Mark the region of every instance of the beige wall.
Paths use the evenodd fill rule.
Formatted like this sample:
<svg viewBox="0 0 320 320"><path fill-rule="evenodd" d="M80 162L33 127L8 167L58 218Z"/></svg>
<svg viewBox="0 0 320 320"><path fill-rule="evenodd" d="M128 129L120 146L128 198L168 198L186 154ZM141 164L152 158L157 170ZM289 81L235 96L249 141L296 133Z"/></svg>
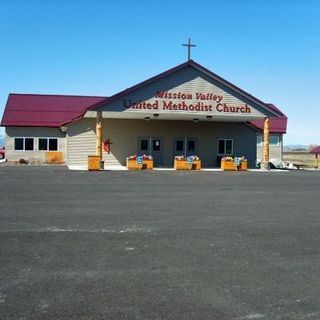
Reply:
<svg viewBox="0 0 320 320"><path fill-rule="evenodd" d="M169 167L173 166L174 148L174 138L190 137L196 138L198 142L198 150L197 154L201 159L204 167L211 167L216 166L216 160L218 153L217 139L234 139L234 156L240 156L245 155L249 161L250 167L254 167L256 158L256 131L250 127L243 123L209 122L202 122L194 123L190 121L170 121L156 120L152 121L136 120L104 119L103 140L109 138L113 144L111 146L113 158L121 165L125 165L126 157L130 155L138 153L138 141L139 137L155 137L162 138L163 154L163 165ZM67 132L67 147L68 151L67 162L69 166L86 166L87 162L87 156L95 153L96 140L95 135L95 121L92 119L84 119L69 125ZM104 157L106 160L106 155L104 151Z"/></svg>
<svg viewBox="0 0 320 320"><path fill-rule="evenodd" d="M216 159L218 151L217 139L234 139L234 155L239 156L244 155L249 159L250 167L254 167L256 158L261 160L262 146L256 146L256 131L242 123L210 122L202 122L194 123L190 121L134 120L104 119L103 140L109 138L112 143L110 156L103 151L103 158L107 164L117 165L125 165L125 159L129 155L138 153L138 143L139 137L155 137L162 138L163 156L163 165L171 167L174 155L174 139L188 137L197 139L198 145L197 155L202 159L204 166L209 167L216 166ZM8 161L16 161L20 159L44 161L45 151L38 151L38 138L45 137L57 137L59 142L59 151L64 152L68 164L72 166L87 166L87 155L95 154L96 150L95 119L83 119L69 125L66 140L65 135L59 128L27 127L6 127L6 153ZM35 137L35 151L14 151L14 137ZM270 146L270 159L282 159L282 135L280 135L280 142L278 146ZM67 143L67 151L65 148Z"/></svg>
<svg viewBox="0 0 320 320"><path fill-rule="evenodd" d="M5 131L6 133L6 156L8 161L18 161L19 159L23 159L31 161L33 160L43 162L45 159L45 151L38 151L38 138L58 138L58 145L59 151L65 153L65 133L61 132L60 128L33 127L6 127ZM34 151L18 151L14 150L14 138L34 138Z"/></svg>
<svg viewBox="0 0 320 320"><path fill-rule="evenodd" d="M95 121L92 119L82 119L82 120L71 123L68 127L66 135L66 142L68 153L67 151L66 162L69 166L87 166L87 159L88 155L94 155L96 152L96 144Z"/></svg>
<svg viewBox="0 0 320 320"><path fill-rule="evenodd" d="M238 121L242 118L250 119L263 118L266 116L275 116L270 111L247 98L218 81L191 66L189 66L162 78L138 88L125 95L121 95L118 99L107 101L105 105L98 108L98 110L103 111L115 112L115 119L120 112L124 112L134 114L140 114L152 116L153 113L158 113L162 116L165 114L176 115L174 114L187 115L194 117L210 115L217 119L226 118ZM180 111L167 109L163 109L164 103L168 104L170 102L177 104L184 102L188 104L196 105L198 103L202 103L206 105L211 105L212 109L204 111ZM251 108L251 113L217 112L217 103L225 104L232 106L242 106L247 105ZM170 94L179 93L191 94L192 98L188 99L168 98L156 96L158 91L167 92ZM146 108L140 109L132 108L128 108L129 101L134 102L144 101L152 105L151 109ZM210 98L200 98L196 93L209 94L218 96L223 99L213 100ZM157 101L159 105L154 105Z"/></svg>
<svg viewBox="0 0 320 320"><path fill-rule="evenodd" d="M104 119L103 140L109 138L112 143L110 156L103 151L103 158L107 165L125 165L125 159L129 155L138 153L138 143L139 137L157 137L162 139L163 155L163 165L171 167L174 154L174 139L188 137L197 139L198 145L197 155L203 160L203 166L210 167L216 166L217 144L217 139L234 139L234 155L239 156L244 155L249 159L250 167L254 167L256 158L261 160L262 146L256 146L256 131L242 123L208 122L202 122L194 123L190 121L167 121L155 120L151 121L137 120ZM8 161L16 161L20 159L44 161L45 151L38 151L38 137L57 137L59 142L59 151L64 152L68 164L72 166L87 166L87 155L95 154L96 150L95 119L84 119L69 125L66 140L63 132L59 128L6 127L6 153ZM14 151L14 137L35 137L35 151ZM270 146L270 159L282 159L282 135L280 135L280 142L278 146ZM67 143L67 151L65 148Z"/></svg>
<svg viewBox="0 0 320 320"><path fill-rule="evenodd" d="M277 145L269 145L269 156L270 160L275 159L282 161L283 159L283 155L282 157L283 151L283 135L281 134L275 135L277 134L271 134L274 136L278 136L279 138L279 144ZM262 159L263 149L263 145L261 144L259 145L257 145L257 159L260 160Z"/></svg>

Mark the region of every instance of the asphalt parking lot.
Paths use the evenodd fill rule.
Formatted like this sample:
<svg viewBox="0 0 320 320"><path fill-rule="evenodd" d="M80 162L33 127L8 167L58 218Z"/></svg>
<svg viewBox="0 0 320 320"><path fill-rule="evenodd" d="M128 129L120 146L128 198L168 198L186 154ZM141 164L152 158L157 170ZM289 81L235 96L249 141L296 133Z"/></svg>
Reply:
<svg viewBox="0 0 320 320"><path fill-rule="evenodd" d="M164 171L142 172L87 172L69 171L64 167L0 167L0 319L204 319L245 319L280 320L320 319L320 172L302 171L274 173L240 172L184 172Z"/></svg>

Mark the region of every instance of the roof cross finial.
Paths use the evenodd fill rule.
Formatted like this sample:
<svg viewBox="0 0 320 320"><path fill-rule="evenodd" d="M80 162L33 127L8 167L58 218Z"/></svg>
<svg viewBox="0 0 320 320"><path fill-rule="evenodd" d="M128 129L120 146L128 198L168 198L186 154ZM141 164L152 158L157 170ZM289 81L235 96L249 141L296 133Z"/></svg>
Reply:
<svg viewBox="0 0 320 320"><path fill-rule="evenodd" d="M191 51L191 47L196 47L196 45L192 44L191 45L191 40L189 37L188 42L187 44L182 44L182 46L184 46L188 47L188 61L192 60L190 58Z"/></svg>

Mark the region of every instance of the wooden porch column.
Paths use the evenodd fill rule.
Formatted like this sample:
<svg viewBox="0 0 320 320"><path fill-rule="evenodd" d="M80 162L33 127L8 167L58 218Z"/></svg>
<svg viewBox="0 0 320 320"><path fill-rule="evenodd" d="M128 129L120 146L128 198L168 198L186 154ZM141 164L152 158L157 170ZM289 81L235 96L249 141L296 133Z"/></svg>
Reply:
<svg viewBox="0 0 320 320"><path fill-rule="evenodd" d="M102 158L102 132L103 128L102 123L102 113L101 111L97 111L96 126L96 155L99 156L101 162Z"/></svg>
<svg viewBox="0 0 320 320"><path fill-rule="evenodd" d="M263 157L261 163L261 169L264 170L269 170L269 142L270 122L269 118L265 118L264 122L263 141Z"/></svg>

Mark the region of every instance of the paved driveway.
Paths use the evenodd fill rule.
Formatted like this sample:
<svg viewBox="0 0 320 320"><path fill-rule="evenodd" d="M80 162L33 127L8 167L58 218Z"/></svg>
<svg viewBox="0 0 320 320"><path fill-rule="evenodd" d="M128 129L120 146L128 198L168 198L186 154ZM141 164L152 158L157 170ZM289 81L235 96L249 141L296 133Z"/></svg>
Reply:
<svg viewBox="0 0 320 320"><path fill-rule="evenodd" d="M288 319L320 319L320 172L288 172L282 173L232 172L98 172L94 173L70 171L63 167L0 167L0 314L2 319L208 319Z"/></svg>

